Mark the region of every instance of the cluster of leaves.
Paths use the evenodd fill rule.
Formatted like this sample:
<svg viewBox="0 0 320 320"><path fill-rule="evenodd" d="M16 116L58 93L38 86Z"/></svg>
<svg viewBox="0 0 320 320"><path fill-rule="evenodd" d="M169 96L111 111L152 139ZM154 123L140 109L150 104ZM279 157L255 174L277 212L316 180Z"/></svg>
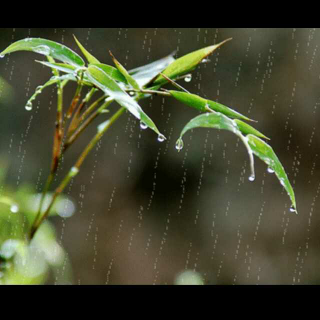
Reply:
<svg viewBox="0 0 320 320"><path fill-rule="evenodd" d="M71 80L79 84L74 98L63 120L62 101L58 101L58 109L52 169L51 173L54 173L62 153L67 149L92 120L102 113L108 112L107 107L114 101L121 106L119 110L105 122L98 126L98 133L85 150L67 177L56 191L56 195L60 194L71 178L77 174L84 159L95 144L108 129L115 120L126 110L141 122L141 128L149 128L157 134L159 141L164 141L165 137L159 130L154 122L142 109L138 103L139 100L155 95L161 95L178 100L184 104L201 112L198 116L191 120L183 129L176 145L177 150L183 149L183 137L189 130L201 127L227 130L232 132L241 139L247 149L250 160L251 173L249 180L253 181L255 177L254 168L254 154L268 165L268 172L274 172L290 197L292 204L291 211L296 212L296 204L294 192L284 169L278 158L271 147L265 142L268 138L246 122L253 120L226 106L190 93L175 81L185 77L211 54L229 40L196 51L179 58L175 59L173 54L147 65L129 71L110 53L115 67L102 63L84 48L79 41L75 39L81 51L87 60L87 64L78 54L61 44L49 40L29 38L16 42L11 45L0 54L2 56L17 51L32 51L46 56L49 61L37 61L53 70L54 76L45 84L37 88L36 92L27 103L28 110L32 108L31 103L44 88L54 84L58 85L58 97L62 100L62 91L65 85ZM86 109L85 106L98 90L103 95ZM89 91L84 99L78 104L83 87L89 87ZM168 84L173 85L178 90L167 90L162 87ZM67 131L63 129L67 119L72 119ZM38 218L38 225L42 220ZM65 138L62 133L66 133Z"/></svg>
<svg viewBox="0 0 320 320"><path fill-rule="evenodd" d="M4 161L0 161L0 184L2 187L0 193L0 284L40 284L44 283L50 274L57 279L57 283L64 284L71 283L72 279L71 268L69 260L63 248L58 243L54 227L49 221L45 221L41 226L30 244L26 239L26 235L36 215L40 197L33 188L27 185L22 186L17 190L11 190L9 186L5 185L5 175L7 166ZM74 211L74 207L70 199L64 196L57 201L50 214L51 216L55 216L59 215L65 217L71 216Z"/></svg>

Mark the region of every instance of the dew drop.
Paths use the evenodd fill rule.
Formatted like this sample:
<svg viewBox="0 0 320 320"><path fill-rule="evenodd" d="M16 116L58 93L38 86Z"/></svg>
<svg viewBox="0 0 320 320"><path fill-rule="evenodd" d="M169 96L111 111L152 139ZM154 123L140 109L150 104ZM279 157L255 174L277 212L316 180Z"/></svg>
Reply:
<svg viewBox="0 0 320 320"><path fill-rule="evenodd" d="M166 139L164 135L160 134L158 137L158 141L161 142L165 141L165 139Z"/></svg>
<svg viewBox="0 0 320 320"><path fill-rule="evenodd" d="M184 145L184 143L182 139L178 139L180 140L177 140L176 144L176 148L179 152L180 151L183 149Z"/></svg>
<svg viewBox="0 0 320 320"><path fill-rule="evenodd" d="M248 179L249 179L250 182L253 182L255 179L255 175L253 174L251 175L250 175Z"/></svg>
<svg viewBox="0 0 320 320"><path fill-rule="evenodd" d="M293 207L295 206L291 206L289 210L291 211L289 212L296 213L297 212L295 208Z"/></svg>
<svg viewBox="0 0 320 320"><path fill-rule="evenodd" d="M25 107L25 110L30 111L31 111L33 107L31 102L28 102Z"/></svg>
<svg viewBox="0 0 320 320"><path fill-rule="evenodd" d="M131 91L129 93L130 96L134 96L135 94L135 92Z"/></svg>
<svg viewBox="0 0 320 320"><path fill-rule="evenodd" d="M4 58L4 55L0 55L0 58Z"/></svg>
<svg viewBox="0 0 320 320"><path fill-rule="evenodd" d="M148 127L144 122L140 122L140 128L143 130L147 129Z"/></svg>
<svg viewBox="0 0 320 320"><path fill-rule="evenodd" d="M204 59L200 62L203 63L207 63L211 62L211 60L207 58Z"/></svg>
<svg viewBox="0 0 320 320"><path fill-rule="evenodd" d="M275 172L272 168L268 167L267 172L272 174L273 173Z"/></svg>
<svg viewBox="0 0 320 320"><path fill-rule="evenodd" d="M13 213L17 213L19 210L19 206L15 204L13 204L12 206L11 204L10 211Z"/></svg>
<svg viewBox="0 0 320 320"><path fill-rule="evenodd" d="M187 75L184 79L184 81L188 83L192 81L192 75Z"/></svg>

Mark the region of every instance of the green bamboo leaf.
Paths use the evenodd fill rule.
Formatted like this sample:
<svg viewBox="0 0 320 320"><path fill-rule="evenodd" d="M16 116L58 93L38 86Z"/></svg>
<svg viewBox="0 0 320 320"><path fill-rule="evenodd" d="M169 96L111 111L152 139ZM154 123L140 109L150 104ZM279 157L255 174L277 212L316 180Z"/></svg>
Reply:
<svg viewBox="0 0 320 320"><path fill-rule="evenodd" d="M132 87L133 88L137 90L140 90L140 86L139 85L136 81L128 72L122 65L113 55L110 50L109 52L112 58L115 65L121 74L125 77L127 81Z"/></svg>
<svg viewBox="0 0 320 320"><path fill-rule="evenodd" d="M67 64L48 62L44 61L40 61L36 60L36 62L40 63L52 69L52 70L56 70L64 72L68 74L73 75L74 76L69 78L71 79L69 80L78 82L78 81L80 77L78 74L79 71L83 71L86 69L84 68L77 68L73 66ZM87 86L92 86L92 84L86 75L85 73L84 76L82 80L83 84Z"/></svg>
<svg viewBox="0 0 320 320"><path fill-rule="evenodd" d="M251 126L244 122L238 119L233 120L235 121L237 125L241 132L245 135L251 134L264 139L269 140L271 139L267 137L263 134Z"/></svg>
<svg viewBox="0 0 320 320"><path fill-rule="evenodd" d="M68 73L73 74L76 72L77 68L74 66L68 64L58 63L54 63L43 61L34 60L37 62L51 68L55 70L61 71L65 73Z"/></svg>
<svg viewBox="0 0 320 320"><path fill-rule="evenodd" d="M0 53L0 57L10 53L18 51L30 51L41 54L46 56L50 56L53 58L77 67L81 67L85 64L82 58L77 54L70 49L63 45L56 42L44 39L38 38L25 38L27 39L17 41L12 44L2 52Z"/></svg>
<svg viewBox="0 0 320 320"><path fill-rule="evenodd" d="M159 140L166 138L162 135L159 131L151 119L146 115L137 102L124 91L117 83L117 82L101 69L94 65L88 67L87 73L88 77L94 84L117 102L123 107L127 109L130 112L145 125L154 131L159 135Z"/></svg>
<svg viewBox="0 0 320 320"><path fill-rule="evenodd" d="M87 60L90 64L98 64L100 63L98 59L97 59L86 50L74 35L74 38L78 46Z"/></svg>
<svg viewBox="0 0 320 320"><path fill-rule="evenodd" d="M287 192L291 200L292 204L290 211L297 213L295 195L292 187L285 171L281 163L272 148L265 142L257 137L253 135L249 134L247 137L248 142L254 154L258 157L268 165L268 172L274 172L279 180L281 184Z"/></svg>
<svg viewBox="0 0 320 320"><path fill-rule="evenodd" d="M31 111L33 107L32 105L33 101L37 98L37 96L41 94L43 90L44 89L49 86L50 86L59 82L62 82L63 87L68 81L77 81L75 77L71 74L65 74L67 75L59 76L55 76L53 77L43 85L41 85L37 87L35 92L29 99L26 104L25 108L27 111Z"/></svg>
<svg viewBox="0 0 320 320"><path fill-rule="evenodd" d="M250 164L251 174L249 178L250 181L253 181L255 178L253 153L248 143L247 138L243 136L238 127L236 123L232 120L220 113L215 112L213 113L208 113L200 115L194 118L184 127L176 144L177 150L181 150L183 146L183 142L182 138L186 132L192 129L201 127L206 128L211 128L231 131L241 139L247 149L248 154L250 159Z"/></svg>
<svg viewBox="0 0 320 320"><path fill-rule="evenodd" d="M187 73L195 69L198 64L200 63L217 49L227 42L232 39L228 39L218 44L211 46L195 51L184 56L176 60L169 65L162 73L172 80L179 76ZM165 78L160 75L153 81L153 84L162 84L168 82Z"/></svg>
<svg viewBox="0 0 320 320"><path fill-rule="evenodd" d="M130 70L129 72L142 88L143 87L145 86L153 79L169 66L171 63L175 61L174 57L175 53L174 51L173 53L161 59L146 65Z"/></svg>
<svg viewBox="0 0 320 320"><path fill-rule="evenodd" d="M221 104L210 100L205 99L197 95L179 91L170 90L169 92L172 96L173 97L179 101L189 106L199 110L202 112L208 112L210 109L223 114L227 116L232 118L241 119L249 121L253 121L252 120L245 116L237 112L232 109Z"/></svg>
<svg viewBox="0 0 320 320"><path fill-rule="evenodd" d="M95 66L102 70L108 75L116 81L123 82L121 83L127 84L127 80L119 70L111 66L105 64L101 64L101 63L99 64L91 64L88 66Z"/></svg>

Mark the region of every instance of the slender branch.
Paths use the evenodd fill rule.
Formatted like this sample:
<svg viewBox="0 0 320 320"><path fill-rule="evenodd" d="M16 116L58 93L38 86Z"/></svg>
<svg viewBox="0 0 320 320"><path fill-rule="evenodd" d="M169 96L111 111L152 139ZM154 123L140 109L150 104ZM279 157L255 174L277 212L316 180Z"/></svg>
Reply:
<svg viewBox="0 0 320 320"><path fill-rule="evenodd" d="M177 88L184 91L184 92L189 93L189 91L188 91L183 87L177 83L173 80L169 78L165 75L162 73L159 74L163 77L169 82Z"/></svg>
<svg viewBox="0 0 320 320"><path fill-rule="evenodd" d="M79 105L77 109L72 118L67 131L67 138L69 138L74 132L81 121L80 120L80 114L83 109L88 102L89 102L96 90L94 87L86 96Z"/></svg>
<svg viewBox="0 0 320 320"><path fill-rule="evenodd" d="M125 108L121 107L108 121L106 121L104 126L98 132L85 149L69 172L65 177L54 193L51 201L48 207L43 215L39 219L35 221L31 229L30 236L30 241L34 236L39 227L49 214L51 209L55 202L58 196L62 193L65 188L69 183L73 177L77 175L83 162L91 151L102 137L104 134L120 116L125 112Z"/></svg>
<svg viewBox="0 0 320 320"><path fill-rule="evenodd" d="M97 116L113 102L113 99L111 99L107 101L86 119L86 121L82 123L80 127L70 136L65 144L64 143L63 152L64 152L69 148L78 137L94 120Z"/></svg>
<svg viewBox="0 0 320 320"><path fill-rule="evenodd" d="M59 80L58 85L58 102L57 106L56 127L54 137L53 149L52 156L52 160L50 172L40 199L39 207L34 223L36 223L40 216L44 200L53 180L55 173L56 173L61 156L61 148L63 132L63 114L62 116L63 108L63 85Z"/></svg>

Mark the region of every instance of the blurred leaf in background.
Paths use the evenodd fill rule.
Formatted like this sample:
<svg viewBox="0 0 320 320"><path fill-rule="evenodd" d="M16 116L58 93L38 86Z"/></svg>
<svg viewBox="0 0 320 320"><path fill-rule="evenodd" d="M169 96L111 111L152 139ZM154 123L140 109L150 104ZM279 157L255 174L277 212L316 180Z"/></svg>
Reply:
<svg viewBox="0 0 320 320"><path fill-rule="evenodd" d="M57 284L72 284L72 275L71 266L67 254L63 248L58 242L54 226L51 222L47 221L42 225L35 237L30 244L26 241L27 233L36 214L39 203L39 195L34 191L33 187L26 185L22 186L16 190L12 190L9 186L5 185L5 177L8 166L6 161L2 159L0 162L0 284L45 284L50 275L54 279L53 282ZM69 198L62 196L52 210L52 215L59 215L65 218L72 216L75 210L75 206ZM51 195L49 194L45 202L49 203Z"/></svg>

